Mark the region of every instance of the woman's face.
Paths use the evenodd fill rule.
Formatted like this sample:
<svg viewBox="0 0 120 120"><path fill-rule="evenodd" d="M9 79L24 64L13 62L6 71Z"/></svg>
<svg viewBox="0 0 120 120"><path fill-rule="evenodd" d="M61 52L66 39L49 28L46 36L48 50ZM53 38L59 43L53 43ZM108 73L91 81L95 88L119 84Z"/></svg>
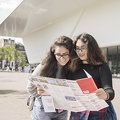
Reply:
<svg viewBox="0 0 120 120"><path fill-rule="evenodd" d="M67 64L70 59L69 50L67 49L63 46L57 46L56 45L54 54L58 63L59 64L63 66Z"/></svg>
<svg viewBox="0 0 120 120"><path fill-rule="evenodd" d="M88 63L87 60L87 45L80 40L78 40L76 44L76 52L78 56L83 62L84 63Z"/></svg>

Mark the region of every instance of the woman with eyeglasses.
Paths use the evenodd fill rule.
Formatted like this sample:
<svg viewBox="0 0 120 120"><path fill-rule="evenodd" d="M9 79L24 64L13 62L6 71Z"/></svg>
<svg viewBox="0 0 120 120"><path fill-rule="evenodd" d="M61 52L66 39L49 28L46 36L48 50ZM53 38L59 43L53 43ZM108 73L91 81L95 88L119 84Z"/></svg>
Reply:
<svg viewBox="0 0 120 120"><path fill-rule="evenodd" d="M114 98L115 93L114 92L112 82L112 77L111 72L107 64L106 59L99 46L94 37L89 34L85 33L78 35L74 43L74 49L76 52L76 58L74 58L72 63L71 66L74 72L70 75L70 78L74 80L78 79L85 78L87 77L84 71L84 70L88 72L92 77L94 80L94 81L98 88L95 92L99 99L102 99L108 102L109 101L113 100ZM86 111L86 115L83 115L82 112L76 112L78 113L72 112L71 113L70 120L112 120L114 119L107 119L106 116L107 112L107 108L106 108L96 112L98 111L90 111L88 114ZM115 117L114 120L116 120L117 120L115 115Z"/></svg>
<svg viewBox="0 0 120 120"><path fill-rule="evenodd" d="M69 67L68 67L71 60L72 56L74 52L73 45L73 40L66 36L60 36L60 37L56 39L52 46L51 46L49 51L47 55L40 65L39 64L35 70L32 75L38 75L47 77L56 78L64 79L67 78L68 74L69 70L70 71ZM39 89L30 82L28 82L27 87L27 91L34 96L35 96L35 101L34 106L32 112L32 120L67 120L68 116L68 111L59 109L56 109L56 112L52 112L48 113L44 112L44 107L42 105L41 96L45 94L43 93L46 92L42 89Z"/></svg>

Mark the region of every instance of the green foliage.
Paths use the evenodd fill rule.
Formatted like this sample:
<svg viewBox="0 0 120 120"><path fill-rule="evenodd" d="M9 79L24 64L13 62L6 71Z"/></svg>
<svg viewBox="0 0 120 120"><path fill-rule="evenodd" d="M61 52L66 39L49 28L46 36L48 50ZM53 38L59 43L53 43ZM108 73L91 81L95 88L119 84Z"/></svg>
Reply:
<svg viewBox="0 0 120 120"><path fill-rule="evenodd" d="M0 59L10 61L12 60L19 63L19 66L24 66L26 63L26 59L24 55L17 50L12 46L3 46L5 47L1 47L0 50Z"/></svg>

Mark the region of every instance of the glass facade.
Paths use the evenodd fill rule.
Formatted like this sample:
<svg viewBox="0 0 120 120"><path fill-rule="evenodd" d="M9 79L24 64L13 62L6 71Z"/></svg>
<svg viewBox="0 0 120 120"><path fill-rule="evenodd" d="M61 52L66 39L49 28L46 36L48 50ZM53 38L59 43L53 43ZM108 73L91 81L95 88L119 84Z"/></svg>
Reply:
<svg viewBox="0 0 120 120"><path fill-rule="evenodd" d="M112 73L112 76L115 77L120 77L120 46L111 46L113 47L108 47L102 48L102 49L106 56L108 61L108 64Z"/></svg>

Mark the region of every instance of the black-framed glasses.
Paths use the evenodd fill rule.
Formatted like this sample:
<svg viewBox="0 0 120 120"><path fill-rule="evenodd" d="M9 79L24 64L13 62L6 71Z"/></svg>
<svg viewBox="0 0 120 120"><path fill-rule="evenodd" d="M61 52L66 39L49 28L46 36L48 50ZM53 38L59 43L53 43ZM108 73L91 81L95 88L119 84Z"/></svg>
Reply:
<svg viewBox="0 0 120 120"><path fill-rule="evenodd" d="M74 50L77 52L81 52L79 51L84 52L87 50L87 47L79 48L77 46Z"/></svg>
<svg viewBox="0 0 120 120"><path fill-rule="evenodd" d="M71 56L67 53L63 53L62 56L60 53L56 53L55 55L57 58L61 58L61 57L65 58L69 58Z"/></svg>

